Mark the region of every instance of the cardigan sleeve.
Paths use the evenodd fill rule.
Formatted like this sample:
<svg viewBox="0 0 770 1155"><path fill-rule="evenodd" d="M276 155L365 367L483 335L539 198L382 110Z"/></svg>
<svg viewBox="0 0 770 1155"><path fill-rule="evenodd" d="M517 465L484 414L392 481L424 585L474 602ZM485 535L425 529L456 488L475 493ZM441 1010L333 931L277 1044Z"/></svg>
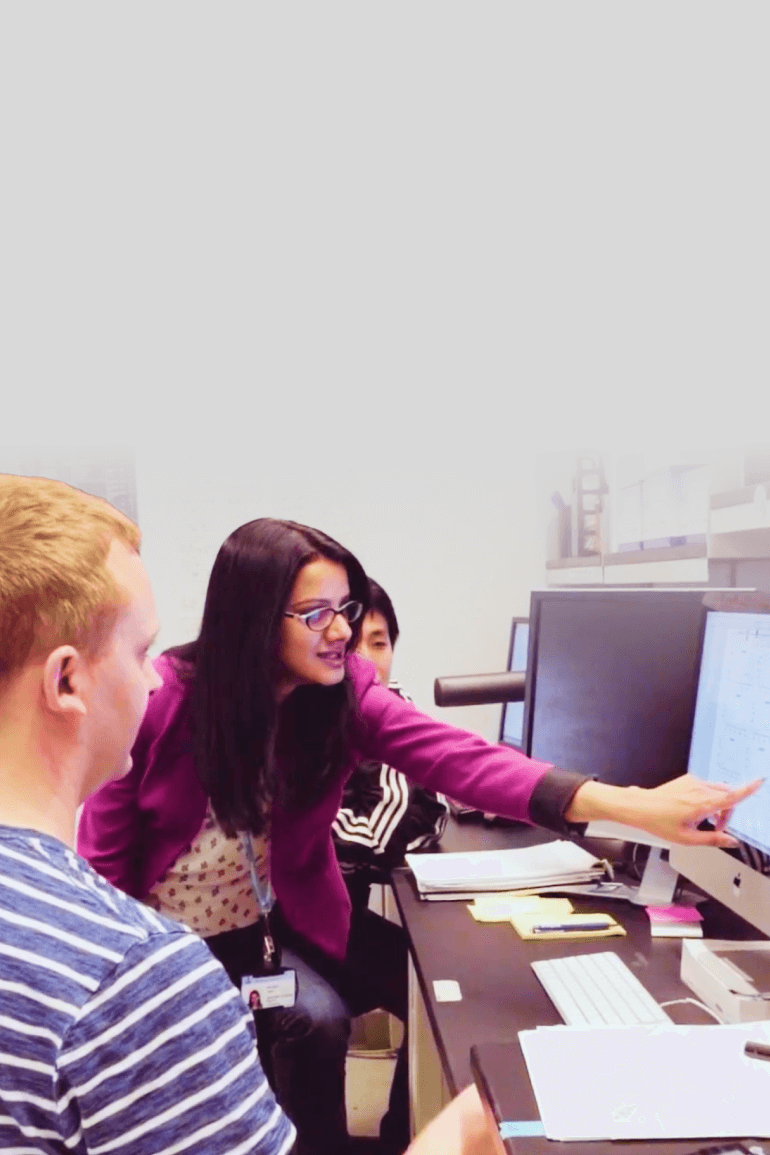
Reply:
<svg viewBox="0 0 770 1155"><path fill-rule="evenodd" d="M435 720L378 684L373 667L363 659L351 654L347 662L359 710L354 740L363 759L374 759L394 767L429 789L446 794L477 809L542 826L564 834L571 834L583 828L565 821L564 814L577 789L588 780L588 776L556 768L547 763L531 759L522 753L506 746L490 743L477 734Z"/></svg>
<svg viewBox="0 0 770 1155"><path fill-rule="evenodd" d="M78 824L77 835L77 850L99 874L119 889L136 898L141 897L140 867L141 851L140 842L141 816L138 801L138 790L142 767L135 757L131 770L124 777L108 783L85 801Z"/></svg>

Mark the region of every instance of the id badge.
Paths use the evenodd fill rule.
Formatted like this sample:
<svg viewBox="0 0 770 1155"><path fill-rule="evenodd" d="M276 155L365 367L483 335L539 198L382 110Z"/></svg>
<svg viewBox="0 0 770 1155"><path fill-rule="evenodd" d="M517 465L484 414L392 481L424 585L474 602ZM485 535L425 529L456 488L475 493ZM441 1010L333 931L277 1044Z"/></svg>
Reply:
<svg viewBox="0 0 770 1155"><path fill-rule="evenodd" d="M241 993L248 1007L253 1011L278 1007L291 1007L295 1005L297 986L296 972L290 968L274 974L259 976L243 976L241 984Z"/></svg>

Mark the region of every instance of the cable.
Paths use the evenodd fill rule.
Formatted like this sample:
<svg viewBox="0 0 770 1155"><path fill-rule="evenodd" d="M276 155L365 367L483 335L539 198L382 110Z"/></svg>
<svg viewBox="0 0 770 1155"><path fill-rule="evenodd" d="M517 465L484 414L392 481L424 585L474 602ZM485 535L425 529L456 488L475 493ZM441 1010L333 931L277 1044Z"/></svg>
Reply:
<svg viewBox="0 0 770 1155"><path fill-rule="evenodd" d="M701 1009L710 1015L718 1024L723 1025L724 1021L710 1008L700 1001L692 998L682 998L684 999L672 1000L658 1004L663 1008L675 1005L684 1004L691 1004Z"/></svg>

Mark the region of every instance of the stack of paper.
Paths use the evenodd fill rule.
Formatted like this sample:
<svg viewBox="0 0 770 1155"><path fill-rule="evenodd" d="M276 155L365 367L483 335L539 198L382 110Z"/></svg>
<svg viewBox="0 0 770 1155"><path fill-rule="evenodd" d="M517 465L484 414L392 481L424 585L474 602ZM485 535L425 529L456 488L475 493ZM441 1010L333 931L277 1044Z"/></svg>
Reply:
<svg viewBox="0 0 770 1155"><path fill-rule="evenodd" d="M652 1026L543 1027L518 1034L547 1138L562 1141L599 1140L704 1139L747 1137L770 1138L770 1061L748 1057L743 1050L749 1040L770 1044L770 1023L682 1026L669 1023ZM590 1094L585 1082L590 1071Z"/></svg>
<svg viewBox="0 0 770 1155"><path fill-rule="evenodd" d="M406 855L406 862L413 872L420 894L425 898L444 897L460 898L473 897L477 892L517 890L594 881L604 875L604 866L599 860L572 842L558 840L523 848L469 852Z"/></svg>
<svg viewBox="0 0 770 1155"><path fill-rule="evenodd" d="M646 910L650 919L651 937L703 937L701 922L703 917L696 907L683 905L669 905L667 906L647 906Z"/></svg>

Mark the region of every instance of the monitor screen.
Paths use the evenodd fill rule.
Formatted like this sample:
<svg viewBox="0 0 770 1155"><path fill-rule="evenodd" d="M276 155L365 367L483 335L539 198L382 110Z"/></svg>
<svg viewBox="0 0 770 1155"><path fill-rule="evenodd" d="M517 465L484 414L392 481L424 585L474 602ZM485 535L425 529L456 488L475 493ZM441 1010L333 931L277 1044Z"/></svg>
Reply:
<svg viewBox="0 0 770 1155"><path fill-rule="evenodd" d="M532 592L530 624L531 636L524 723L525 751L535 758L597 777L612 784L652 787L686 773L705 617L704 590L594 589Z"/></svg>
<svg viewBox="0 0 770 1155"><path fill-rule="evenodd" d="M691 774L703 780L730 785L740 785L767 775L770 764L770 613L709 611L707 617L688 770ZM729 834L770 856L770 784L766 783L736 807L726 828Z"/></svg>
<svg viewBox="0 0 770 1155"><path fill-rule="evenodd" d="M523 749L524 702L507 702L502 707L500 738L500 742L518 749ZM529 638L529 626L527 618L514 618L512 624L507 671L525 673L527 666L527 658Z"/></svg>
<svg viewBox="0 0 770 1155"><path fill-rule="evenodd" d="M707 618L688 771L703 780L728 784L745 782L767 774L767 750L770 746L770 615L766 612L737 612L709 611ZM670 851L670 865L712 897L742 917L764 935L770 935L770 878L760 869L753 868L732 854L718 848L676 845ZM770 855L770 790L765 783L757 792L737 805L725 829L746 845ZM744 847L740 854L750 856Z"/></svg>

